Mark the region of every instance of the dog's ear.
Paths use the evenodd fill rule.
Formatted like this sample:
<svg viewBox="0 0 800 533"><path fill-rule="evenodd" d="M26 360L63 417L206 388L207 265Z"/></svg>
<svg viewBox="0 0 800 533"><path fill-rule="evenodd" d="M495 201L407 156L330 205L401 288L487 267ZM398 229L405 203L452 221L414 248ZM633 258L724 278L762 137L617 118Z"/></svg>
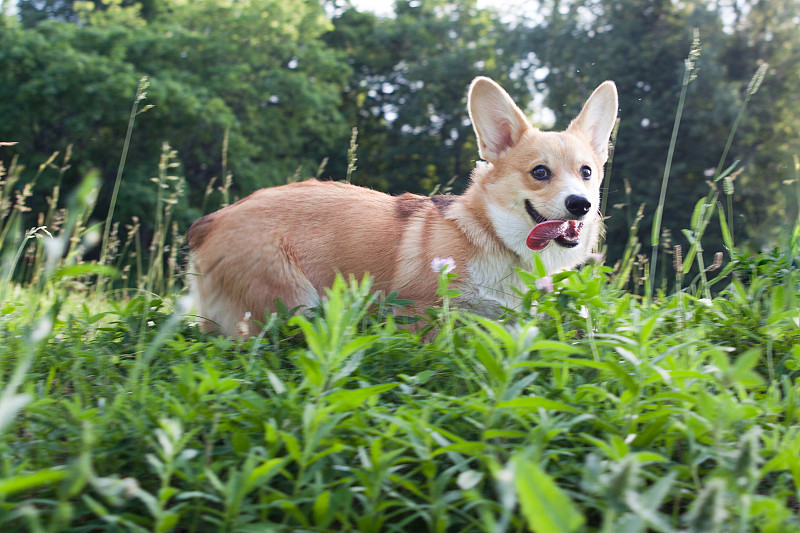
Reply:
<svg viewBox="0 0 800 533"><path fill-rule="evenodd" d="M580 130L589 138L592 148L604 164L608 160L608 154L609 138L617 119L618 101L616 86L612 81L605 81L599 86L588 99L579 115L572 121L566 131L575 130Z"/></svg>
<svg viewBox="0 0 800 533"><path fill-rule="evenodd" d="M477 137L480 157L486 161L493 162L504 152L516 144L525 132L531 128L525 116L505 91L491 79L484 77L478 77L472 83L469 90L468 103L469 114Z"/></svg>

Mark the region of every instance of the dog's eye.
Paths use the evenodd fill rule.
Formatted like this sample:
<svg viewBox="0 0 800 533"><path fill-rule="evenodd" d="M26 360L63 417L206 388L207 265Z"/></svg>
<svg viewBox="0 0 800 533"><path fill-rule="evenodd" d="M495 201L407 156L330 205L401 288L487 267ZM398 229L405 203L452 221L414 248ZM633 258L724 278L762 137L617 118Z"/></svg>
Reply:
<svg viewBox="0 0 800 533"><path fill-rule="evenodd" d="M590 167L585 165L580 169L580 174L582 178L586 180L590 179L592 175L592 171Z"/></svg>
<svg viewBox="0 0 800 533"><path fill-rule="evenodd" d="M531 171L531 175L538 180L545 180L550 179L551 173L549 169L543 165L538 165Z"/></svg>

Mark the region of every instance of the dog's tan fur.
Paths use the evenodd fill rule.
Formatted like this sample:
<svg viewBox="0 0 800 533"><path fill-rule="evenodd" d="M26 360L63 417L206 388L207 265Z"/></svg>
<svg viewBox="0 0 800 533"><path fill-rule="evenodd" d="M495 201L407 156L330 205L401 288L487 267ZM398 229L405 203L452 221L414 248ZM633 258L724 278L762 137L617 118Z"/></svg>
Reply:
<svg viewBox="0 0 800 533"><path fill-rule="evenodd" d="M204 328L232 336L254 334L265 310L274 310L274 300L280 298L288 308L318 305L326 287L331 285L337 272L361 278L366 272L372 276L375 288L415 301L418 311L435 303L438 274L430 269L434 257L451 257L455 260L456 287L462 292L456 303L484 315L496 314L504 306L514 306L518 300L509 286L518 283L514 267L531 269L532 253L524 242L534 223L524 205L526 200L547 219L577 218L565 210L564 201L569 194L580 194L591 202L592 210L580 219L584 225L578 246L569 249L553 242L538 253L550 273L583 263L595 244L601 225L598 209L603 167L608 155L608 139L616 118L617 96L613 83L605 82L594 92L579 115L564 132L542 132L532 127L504 90L488 78L477 78L470 87L468 104L483 160L473 171L471 184L463 195L426 197L409 194L395 197L353 185L312 180L259 191L194 223L188 233L190 256L189 278ZM542 163L552 171L550 180L536 181L530 171ZM585 164L592 169L592 179L584 180L578 173Z"/></svg>

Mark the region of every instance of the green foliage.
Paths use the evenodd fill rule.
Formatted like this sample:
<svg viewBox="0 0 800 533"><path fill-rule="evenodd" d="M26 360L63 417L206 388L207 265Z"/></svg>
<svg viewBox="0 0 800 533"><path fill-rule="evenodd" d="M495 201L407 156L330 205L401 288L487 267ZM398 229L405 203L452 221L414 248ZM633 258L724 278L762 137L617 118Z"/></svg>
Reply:
<svg viewBox="0 0 800 533"><path fill-rule="evenodd" d="M0 408L4 417L1 521L9 527L33 530L220 530L499 531L601 531L623 528L627 531L791 531L800 527L792 507L800 482L798 447L800 344L800 275L771 261L740 265L736 272L740 279L712 301L697 300L688 293L662 297L649 306L613 287L611 269L595 265L554 277L552 291L529 286L530 313L516 314L513 327L450 310L452 331L426 345L417 333L374 318L369 283L337 281L316 316L272 317L263 334L242 343L202 335L186 321L183 303L140 296L122 305L108 300L100 313L68 297L57 313L47 312L48 295L22 291L4 301L1 358L4 385ZM53 321L50 330L17 336L34 315L13 303L33 298Z"/></svg>
<svg viewBox="0 0 800 533"><path fill-rule="evenodd" d="M440 0L417 2L401 0L395 3L396 18L382 18L350 9L333 19L334 30L325 37L332 47L345 51L355 73L345 88L344 108L350 122L357 125L360 133L360 169L353 182L395 192L412 191L427 192L455 181L452 186L458 190L464 189L478 152L466 107L467 88L474 77L480 75L491 76L504 86L524 109L531 98L524 80L527 69L519 61L525 57L516 45L519 37L494 9L477 9L475 0L452 2Z"/></svg>
<svg viewBox="0 0 800 533"><path fill-rule="evenodd" d="M392 192L459 192L465 187L478 152L465 106L466 87L476 74L497 79L531 115L542 121L552 110L557 128L565 127L594 87L605 78L617 81L621 105L615 157L603 197L610 235L623 235L634 224L639 205L646 205L640 225L660 233L643 241L664 258L651 280L663 278L674 244L686 245L679 232L689 226L691 212L685 205L708 192L707 179L739 160L736 170L713 186L725 193L727 232L743 250L771 246L793 219L792 204L782 201L796 177L793 158L800 152L796 90L800 74L797 25L798 0L748 0L731 7L712 2L604 1L542 2L538 9L478 8L475 0L397 1L394 17L381 17L338 2L255 0L240 2L167 0L74 2L67 0L18 1L19 17L2 15L0 43L0 141L14 141L32 167L21 174L24 181L32 180L37 166L56 152L71 150L69 169L39 175L30 202L41 212L54 185L73 187L88 170L98 168L103 184L97 213L107 213L124 143L127 114L139 80L147 75L150 85L141 108L153 107L137 120L114 215L122 225L144 220L144 246L150 244L150 215L157 206L148 184L165 142L176 150L189 195L172 213L180 231L201 214L263 187L314 175L342 179ZM689 85L682 84L685 59L695 28L699 28L701 45ZM683 87L686 106L672 159L662 160L672 139L670 131ZM707 229L706 250L714 253L730 246L716 223ZM354 127L360 132L359 168L349 165L345 142ZM660 210L655 180L670 165L671 193ZM743 118L735 115L752 95L751 76L758 68L763 82ZM626 240L607 240L606 256L613 262L621 258ZM15 152L4 151L6 167Z"/></svg>
<svg viewBox="0 0 800 533"><path fill-rule="evenodd" d="M66 173L64 186L73 186L75 178L91 168L98 168L108 188L101 193L100 212L105 213L125 137L126 117L139 80L147 74L150 84L142 104L153 108L138 120L120 194L118 221L153 212L155 203L148 184L164 141L179 152L183 171L189 179L191 211L186 206L175 214L184 229L197 214L204 192L214 178L220 186L229 172L236 175L239 186L246 191L283 182L301 165L311 170L345 138L346 126L338 110L340 89L349 72L338 51L326 48L319 39L330 24L317 2L286 2L275 0L254 0L227 5L212 1L168 3L168 9L149 20L142 19L137 8L116 6L84 13L89 24L78 26L64 21L46 20L30 29L8 24L0 34L0 116L0 139L16 141L18 150L45 158L72 145L74 172ZM37 185L41 191L50 191L56 177L46 173ZM230 138L224 155L223 138Z"/></svg>
<svg viewBox="0 0 800 533"><path fill-rule="evenodd" d="M140 281L155 290L128 296L78 282L114 276L113 268L81 260L81 232L98 186L91 173L71 198L62 228L52 234L30 229L17 243L19 209L7 211L0 222L11 229L1 250L3 273L13 273L23 255L30 257L31 283L3 285L0 301L0 522L12 530L41 531L441 531L664 531L800 531L795 506L800 487L800 256L787 246L749 258L733 250L718 296L706 298L707 286L722 281L697 277L683 291L644 298L624 290L631 269L591 264L545 278L541 263L520 275L526 286L521 309L510 310L505 321L490 320L450 308L454 276L443 261L438 292L443 306L428 311L429 325L399 326L396 294L380 300L371 290L370 280L337 279L320 308L307 315L271 314L259 335L242 342L205 335L193 324L188 300L163 283ZM166 149L155 187L169 191L171 153Z"/></svg>
<svg viewBox="0 0 800 533"><path fill-rule="evenodd" d="M594 261L577 270L546 276L540 261L532 273L520 271L522 306L496 321L452 309L454 274L442 270L437 291L442 303L422 317L397 317L398 297L371 294L370 280L337 279L321 308L294 317L286 308L267 317L260 334L241 343L200 333L178 283L179 222L196 206L232 201L231 171L244 191L259 179L281 181L301 163L317 170L328 141L344 151L350 131L342 117L359 117L358 171L353 137L340 174L367 182L372 170L429 188L463 167L469 140L463 120L463 88L476 72L508 79L511 90L524 92L523 71L536 71L536 58L512 68L497 57L518 57L510 27L470 3L402 2L395 22L347 9L335 17L332 32L318 4L259 1L225 3L208 1L135 6L117 2L79 8L82 24L34 19L25 29L5 16L0 27L0 137L4 158L14 149L33 157L28 171L12 156L0 169L0 523L11 531L474 531L799 532L800 466L800 205L789 207L778 245L755 255L735 248L747 233L734 223L739 203L718 204L719 186L728 200L740 163L726 164L726 137L734 154L754 140L746 125L730 130L732 115L714 117L720 104L740 100L729 87L684 117L690 139L714 139L715 188L700 187L682 225L689 250L675 262L676 290L647 283L650 265L638 257L640 213L629 217L630 235L614 269ZM684 25L690 13L671 2L638 11L619 1L609 13L597 8L595 23L614 13L614 25L576 32L580 3L552 11L548 31L565 49L535 52L548 61L571 54L565 34L585 45L573 51L576 63L599 51L618 58L631 55L619 31L663 44L658 53L641 52L655 81L649 90L619 78L622 91L640 91L649 117L673 100L664 79L680 73ZM110 190L120 169L118 213L141 215L122 235L119 226L91 224L102 177ZM736 29L754 22L753 36L773 25L792 44L789 26L778 16L789 1L773 9L755 2L748 18L737 12ZM570 84L592 88L575 69L562 78L549 62L551 97L576 106L583 97ZM777 92L775 113L753 99L748 110L791 132L791 103ZM727 264L706 267L702 245L717 222L727 249ZM792 86L794 59L783 48L758 41ZM690 182L699 175L691 152L677 142L674 169ZM718 32L700 57L724 57ZM132 126L129 162L120 165L126 123ZM738 56L725 62L739 76L754 69ZM660 142L620 130L656 154ZM669 202L682 185L670 184L663 219L673 225ZM413 144L445 146L414 157ZM795 155L789 168L800 186L800 163ZM223 156L217 167L206 167L209 152ZM395 156L416 176L401 178ZM133 98L144 73L151 85ZM204 179L220 176L220 194ZM690 16L704 20L717 14L694 11ZM708 118L706 130L687 119ZM100 244L101 261L87 260ZM778 161L793 149L780 144ZM53 146L70 142L60 157ZM279 99L262 107L266 95Z"/></svg>
<svg viewBox="0 0 800 533"><path fill-rule="evenodd" d="M607 78L615 81L620 93L620 122L611 175L604 185L608 190L608 235L623 235L634 222L637 207L646 205L643 227L657 228L658 179L672 162L670 192L663 210L663 231L667 233L645 240L645 246L660 241L668 253L674 244L684 244L677 232L689 226L692 213L687 203L708 192L707 181L733 163L730 159L719 160L723 152L740 161L740 167L726 183L737 187L730 201L736 215L729 218L739 245L755 250L773 243L782 226L792 224L792 213L781 199L786 196L786 182L793 180L793 157L800 149L797 142L798 106L779 97L788 79L800 80L797 23L798 1L788 0L775 2L754 0L729 10L714 2L689 2L633 1L552 3L543 23L530 28L527 43L535 54L535 67L540 67L536 86L547 94L546 103L556 114L556 127L565 127L595 86ZM694 78L685 95L685 109L673 157L665 161L677 105L685 85L684 60L692 45L693 29L699 29L701 48L694 62ZM750 98L753 72L768 64L761 77L763 84L740 125L735 115ZM706 237L706 249L713 252L726 250L719 228L711 226ZM622 239L608 239L608 256L616 261L626 245ZM729 152L724 146L735 122L736 137Z"/></svg>

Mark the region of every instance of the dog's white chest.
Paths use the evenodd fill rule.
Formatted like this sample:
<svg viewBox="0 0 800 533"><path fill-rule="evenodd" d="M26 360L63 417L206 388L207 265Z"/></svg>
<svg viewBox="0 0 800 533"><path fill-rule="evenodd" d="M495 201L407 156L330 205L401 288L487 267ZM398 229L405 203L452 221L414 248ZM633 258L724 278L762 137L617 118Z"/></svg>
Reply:
<svg viewBox="0 0 800 533"><path fill-rule="evenodd" d="M458 298L458 305L483 316L495 317L501 314L504 307L515 308L521 303L520 293L514 289L524 290L524 286L514 269L519 268L530 269L531 264L525 265L519 260L508 256L501 259L485 257L481 257L471 260L467 267L469 274L469 279L458 285L462 295Z"/></svg>

